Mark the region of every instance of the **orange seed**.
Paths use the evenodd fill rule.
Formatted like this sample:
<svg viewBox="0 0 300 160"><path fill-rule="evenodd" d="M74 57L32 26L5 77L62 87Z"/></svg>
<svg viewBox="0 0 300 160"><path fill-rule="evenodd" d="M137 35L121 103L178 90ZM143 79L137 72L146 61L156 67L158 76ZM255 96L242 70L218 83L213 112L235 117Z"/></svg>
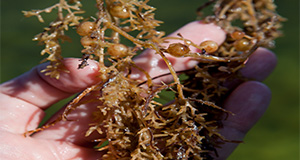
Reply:
<svg viewBox="0 0 300 160"><path fill-rule="evenodd" d="M95 22L85 21L86 22L82 22L77 28L77 33L81 36L87 36L91 34L95 28Z"/></svg>
<svg viewBox="0 0 300 160"><path fill-rule="evenodd" d="M112 58L120 58L124 57L128 55L128 47L122 44L115 44L111 45L109 48L108 46L107 52L110 56L111 55Z"/></svg>
<svg viewBox="0 0 300 160"><path fill-rule="evenodd" d="M171 44L170 44L167 50L169 54L174 55L172 56L180 57L190 52L190 50L188 46L181 43L173 43Z"/></svg>
<svg viewBox="0 0 300 160"><path fill-rule="evenodd" d="M207 53L212 53L218 50L218 44L215 42L211 40L206 40L208 41L203 41L200 45L200 47L204 49Z"/></svg>

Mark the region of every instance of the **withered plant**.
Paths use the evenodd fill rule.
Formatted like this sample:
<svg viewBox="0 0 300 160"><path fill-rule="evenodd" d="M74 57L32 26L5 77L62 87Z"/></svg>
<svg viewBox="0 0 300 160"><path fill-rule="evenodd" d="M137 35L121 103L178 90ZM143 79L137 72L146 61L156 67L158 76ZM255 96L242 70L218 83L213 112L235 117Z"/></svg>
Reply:
<svg viewBox="0 0 300 160"><path fill-rule="evenodd" d="M82 16L83 11L80 0L60 0L57 4L41 10L23 11L26 17L37 16L38 20L43 22L42 13L47 13L57 11L57 18L39 34L33 39L46 46L40 54L49 56L43 61L50 61L50 65L42 72L54 78L58 79L61 72L69 72L64 68L60 43L69 39L64 31L76 27L83 47L81 63L77 69L81 69L88 65L88 59L99 61L100 82L86 89L71 101L58 119L42 127L32 131L28 131L26 135L45 129L60 121L67 120L68 114L75 109L79 104L86 103L81 101L88 93L98 94L92 102L99 102L98 109L95 113L94 121L86 132L86 137L95 131L101 135L105 134L105 138L94 140L99 143L96 149L105 152L102 159L212 159L212 153L217 155L216 148L226 142L235 142L226 139L218 132L227 114L232 114L221 107L223 101L231 90L223 83L232 80L247 80L239 75L239 69L243 67L248 57L259 47L273 47L274 39L282 34L278 31L284 18L277 14L272 0L210 0L198 8L197 12L201 15L202 9L210 5L214 5L212 15L203 18L205 23L213 23L221 27L227 33L225 42L218 46L214 41L205 41L200 44L196 44L180 35L176 37L164 37L164 32L156 30L162 21L156 20L154 16L155 8L147 4L150 0L96 0L95 5L98 11L93 18L86 18ZM144 49L152 49L162 58L167 66L174 81L169 84L162 84L153 83L154 77L150 77L149 73L136 65L132 58ZM191 57L199 62L193 69L179 72L188 76L184 81L180 81L177 73L166 56L167 53L176 57ZM172 90L175 94L175 98L170 104L160 104L155 98L159 99L159 93L164 90ZM140 70L148 79L144 82L130 79L132 68ZM173 43L166 47L162 45L171 39L175 39L181 42ZM122 37L132 42L133 46L127 46L121 41ZM191 52L189 46L195 47L201 52ZM108 142L108 145L101 145Z"/></svg>

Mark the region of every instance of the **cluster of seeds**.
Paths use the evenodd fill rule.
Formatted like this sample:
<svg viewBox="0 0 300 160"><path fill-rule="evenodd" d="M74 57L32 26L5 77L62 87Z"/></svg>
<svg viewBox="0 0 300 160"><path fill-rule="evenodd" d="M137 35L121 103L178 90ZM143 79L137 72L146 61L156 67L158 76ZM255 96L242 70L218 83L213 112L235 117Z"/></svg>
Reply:
<svg viewBox="0 0 300 160"><path fill-rule="evenodd" d="M24 11L26 16L37 16L41 21L43 12L51 12L53 8L58 8L58 19L53 22L40 34L34 38L47 46L41 53L48 53L50 64L44 72L54 78L59 78L59 74L63 69L59 41L67 39L63 32L71 26L76 26L78 35L82 37L80 41L83 48L81 62L77 69L83 68L88 65L88 59L93 59L99 61L100 82L86 89L68 104L63 114L56 120L40 128L26 133L30 134L47 128L62 120L66 120L69 113L81 104L85 104L99 102L98 109L95 113L94 124L85 124L90 126L86 133L86 137L95 132L99 133L99 138L94 140L97 144L97 150L105 152L102 158L107 159L152 159L156 160L165 159L213 159L211 154L217 155L216 148L227 141L218 131L222 126L223 114L231 114L220 106L230 91L223 83L232 79L241 79L238 71L244 64L247 58L260 46L269 47L273 44L273 40L280 35L279 29L283 20L275 11L275 6L271 0L212 0L199 7L198 12L208 5L215 3L213 14L203 19L208 23L215 23L224 29L227 34L225 42L219 46L215 41L205 41L200 44L196 44L179 34L175 37L164 37L164 32L155 29L162 22L155 19L154 14L155 8L147 4L149 0L96 0L96 6L98 10L95 17L78 22L84 18L76 14L82 13L80 0L73 0L68 3L66 0L60 0L57 4L43 10ZM169 84L158 84L154 83L148 72L137 66L132 59L140 50L151 49L159 55L168 67L168 68L175 81ZM193 69L179 72L187 76L187 80L181 81L169 60L164 54L168 54L178 57L192 57L200 63ZM163 90L170 90L176 93L173 103L160 104L156 99ZM146 82L131 80L130 75L133 68L140 70L147 78ZM83 102L82 98L93 93L96 98L88 102ZM133 45L129 47L121 42L121 37L131 41ZM169 39L179 40L165 47L164 43ZM233 22L240 19L242 26L235 26ZM191 52L190 46L196 47L200 52ZM63 9L67 10L67 14L64 14ZM103 147L104 142L109 144Z"/></svg>

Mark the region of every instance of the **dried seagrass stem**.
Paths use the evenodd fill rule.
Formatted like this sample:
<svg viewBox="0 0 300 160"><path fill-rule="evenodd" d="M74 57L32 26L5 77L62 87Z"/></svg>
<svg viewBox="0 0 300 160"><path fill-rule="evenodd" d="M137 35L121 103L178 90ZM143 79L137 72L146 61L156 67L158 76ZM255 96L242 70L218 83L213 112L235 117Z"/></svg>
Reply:
<svg viewBox="0 0 300 160"><path fill-rule="evenodd" d="M111 23L109 22L105 22L106 26L107 24L108 28L110 28L117 32L132 42L145 47L146 48L153 49L157 52L156 53L160 55L168 67L174 79L175 83L179 84L177 86L179 97L179 98L184 99L184 97L182 91L182 87L181 87L179 79L171 63L160 50L156 45L150 42L144 42L137 39L131 36L117 27Z"/></svg>
<svg viewBox="0 0 300 160"><path fill-rule="evenodd" d="M159 54L164 61L168 67L168 68L174 79L175 84L177 84L177 89L179 96L179 98L183 100L184 99L185 99L182 91L182 87L178 76L177 75L177 74L171 63L168 59L163 53L163 52L158 49L158 47L151 43L150 43L147 45L152 46L151 48L155 50L157 54Z"/></svg>
<svg viewBox="0 0 300 160"><path fill-rule="evenodd" d="M80 9L81 5L80 0L59 0L57 4L42 10L24 11L25 17L37 16L39 21L43 22L41 14L52 12L57 7L58 11L57 18L46 27L43 32L35 37L41 44L45 44L45 49L40 53L49 55L45 60L50 61L50 65L44 70L45 74L58 79L60 72L64 71L62 64L63 57L61 53L60 42L68 39L64 32L72 26L77 26L77 32L81 38L82 49L81 64L79 64L78 69L86 67L90 58L99 62L99 75L101 82L87 88L73 99L67 106L62 115L52 122L42 127L25 133L27 135L41 131L61 121L68 120L68 115L80 105L87 105L91 102L99 104L93 118L92 123L86 125L90 127L86 132L85 136L95 135L96 149L105 153L100 159L124 159L141 160L152 159L156 160L165 159L212 159L219 154L216 149L225 143L239 143L239 141L228 140L219 133L222 123L231 112L222 108L223 102L230 93L231 89L226 86L226 82L238 80L242 81L246 80L239 72L240 68L244 67L246 60L258 47L271 47L275 38L281 35L279 30L284 19L276 13L273 1L267 0L210 0L198 8L199 16L202 9L214 3L213 14L205 17L203 23L213 23L221 27L226 33L225 41L219 45L212 41L205 41L198 45L179 34L175 37L163 37L165 32L159 31L155 28L162 22L155 19L154 14L155 8L147 4L149 0L95 0L97 9L96 18L87 18L81 22L84 18L78 15L84 12ZM168 67L170 73L151 78L147 71L136 65L132 59L139 51L146 49L152 49L158 54ZM172 64L165 55L166 53L178 57L189 57L199 62L194 68L176 72ZM165 91L174 91L174 100L166 104L161 104L155 99L160 99L159 93ZM130 79L132 67L140 70L147 78L147 82ZM152 80L171 74L175 81L170 84L153 84ZM134 46L127 46L123 44L121 36L132 42ZM177 40L166 48L163 47L169 39ZM178 74L185 74L186 79L180 81ZM197 48L200 52L191 52L190 46ZM93 97L92 99L84 100L87 96ZM103 147L104 142L109 144ZM145 82L148 87L144 87Z"/></svg>
<svg viewBox="0 0 300 160"><path fill-rule="evenodd" d="M139 45L141 46L145 46L145 42L144 42L140 40L135 38L124 31L122 30L118 27L114 25L110 22L107 21L103 23L109 28L117 32L121 35L123 36L134 43Z"/></svg>

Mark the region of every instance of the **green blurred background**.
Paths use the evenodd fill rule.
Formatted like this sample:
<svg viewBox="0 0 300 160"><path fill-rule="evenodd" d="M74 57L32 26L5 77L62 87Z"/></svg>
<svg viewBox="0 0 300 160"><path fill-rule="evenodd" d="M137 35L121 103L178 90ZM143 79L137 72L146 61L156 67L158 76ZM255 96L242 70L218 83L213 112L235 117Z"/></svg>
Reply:
<svg viewBox="0 0 300 160"><path fill-rule="evenodd" d="M299 0L281 1L277 0L278 10L280 14L289 19L284 24L283 29L285 36L280 38L276 41L276 48L272 49L278 55L278 66L272 74L265 82L271 89L273 96L270 106L266 113L253 129L249 132L244 140L245 142L239 146L229 159L232 160L265 160L280 160L284 159L291 160L299 160ZM42 58L39 54L43 46L38 46L36 42L31 41L34 35L40 32L48 23L41 24L35 17L29 18L24 18L21 12L22 10L41 9L57 2L59 0L17 0L11 1L5 0L1 0L1 82L4 82L25 72L38 64ZM195 12L196 8L206 1L196 0L151 0L152 6L159 6L156 12L156 18L165 22L160 28L160 30L165 30L168 34L187 23L194 20L196 16ZM66 56L73 56L80 57L80 53L81 47L76 36L72 36L74 43L65 43L63 47L63 54ZM95 11L93 4L87 4L85 8L89 9L86 15L92 15ZM44 17L50 20L53 13ZM64 101L55 106L54 110L65 102ZM69 31L71 35L75 31Z"/></svg>

